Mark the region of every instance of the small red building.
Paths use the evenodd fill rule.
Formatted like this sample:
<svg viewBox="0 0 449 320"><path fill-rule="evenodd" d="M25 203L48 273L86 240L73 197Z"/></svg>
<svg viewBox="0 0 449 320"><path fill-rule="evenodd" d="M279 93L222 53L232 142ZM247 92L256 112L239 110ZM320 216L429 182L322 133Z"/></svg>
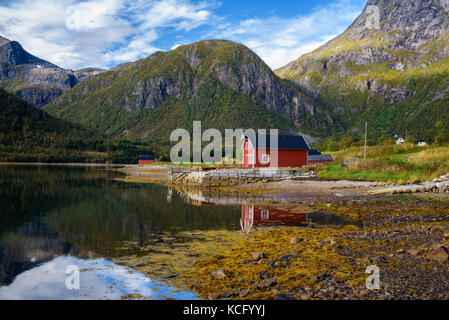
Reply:
<svg viewBox="0 0 449 320"><path fill-rule="evenodd" d="M148 155L141 155L143 156L139 156L139 165L149 164L150 163L154 163L155 161L155 160L154 156Z"/></svg>
<svg viewBox="0 0 449 320"><path fill-rule="evenodd" d="M251 168L267 167L302 167L308 165L308 152L310 148L306 140L301 136L278 136L278 141L277 146L270 147L270 136L262 136L258 135L255 137L245 136L242 138L243 142L242 146L243 152L243 167ZM278 164L275 166L272 162L274 152L277 152L278 156Z"/></svg>

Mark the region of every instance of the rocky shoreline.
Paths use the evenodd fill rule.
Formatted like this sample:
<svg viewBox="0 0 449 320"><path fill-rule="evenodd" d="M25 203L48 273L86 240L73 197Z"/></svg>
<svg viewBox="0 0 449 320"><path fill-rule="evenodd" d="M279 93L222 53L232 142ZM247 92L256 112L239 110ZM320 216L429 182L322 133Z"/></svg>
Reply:
<svg viewBox="0 0 449 320"><path fill-rule="evenodd" d="M445 175L443 175L439 178L434 179L432 182L427 182L419 184L411 184L403 186L396 185L382 189L373 191L370 193L377 194L393 194L416 193L431 193L429 192L438 193L449 193L449 173Z"/></svg>
<svg viewBox="0 0 449 320"><path fill-rule="evenodd" d="M290 226L255 227L248 233L240 231L198 231L193 235L171 235L167 241L152 243L129 243L121 249L134 254L121 256L114 261L126 265L173 285L196 292L204 299L226 299L239 300L243 299L312 300L362 300L449 299L449 203L443 199L438 201L417 198L412 195L392 195L336 201L326 204L326 210L355 221L362 222L362 227L354 225L336 226L311 225L294 227ZM370 290L366 288L367 267L374 265L380 269L380 290ZM309 210L316 210L324 205L317 203Z"/></svg>
<svg viewBox="0 0 449 320"><path fill-rule="evenodd" d="M178 167L171 165L164 165L144 166L130 165L117 170L127 175L121 181L133 183L156 183L170 185L187 193L189 189L193 192L206 191L206 192L215 191L222 194L226 193L236 195L253 195L267 198L276 203L296 203L306 201L310 203L334 201L346 196L351 197L355 194L364 194L379 189L377 182L368 181L335 180L315 178L313 171L293 170L277 171L263 170L222 169L210 171L187 172L187 174L180 177L178 181L173 181L183 174ZM171 184L169 174L170 170L178 173L173 174ZM238 180L236 175L240 170L242 174ZM249 174L250 178L245 177Z"/></svg>
<svg viewBox="0 0 449 320"><path fill-rule="evenodd" d="M176 286L196 292L204 299L272 299L321 300L325 299L348 300L358 300L449 299L449 199L445 197L449 182L449 174L434 181L418 185L392 186L375 182L357 181L337 181L315 178L290 178L280 181L247 184L230 187L194 188L179 186L174 189L186 196L187 200L199 204L231 205L235 203L243 203L300 206L298 214L304 210L324 210L358 223L341 226L324 225L253 227L249 233L240 231L221 231L197 232L192 240L190 236L174 237L165 245L130 243L126 252L139 252L132 255L123 255L115 261L146 273ZM377 266L380 272L380 290L370 290L366 288L367 270L368 266ZM133 174L142 181L166 174L161 168L152 168L152 172ZM163 251L163 256L154 254Z"/></svg>

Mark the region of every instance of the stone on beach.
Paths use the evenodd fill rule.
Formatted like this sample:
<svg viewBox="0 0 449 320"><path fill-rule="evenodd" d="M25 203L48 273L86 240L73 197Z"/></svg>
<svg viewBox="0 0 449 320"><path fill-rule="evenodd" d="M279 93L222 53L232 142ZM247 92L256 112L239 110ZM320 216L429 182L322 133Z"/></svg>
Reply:
<svg viewBox="0 0 449 320"><path fill-rule="evenodd" d="M426 256L426 259L429 260L435 261L441 263L448 261L449 257L449 253L447 248L443 246L441 246L435 249Z"/></svg>
<svg viewBox="0 0 449 320"><path fill-rule="evenodd" d="M247 296L250 292L250 289L246 288L244 289L242 289L239 294L240 297L243 298Z"/></svg>
<svg viewBox="0 0 449 320"><path fill-rule="evenodd" d="M406 252L413 256L415 256L419 255L422 251L421 249L410 249Z"/></svg>
<svg viewBox="0 0 449 320"><path fill-rule="evenodd" d="M266 256L264 252L262 251L256 251L258 252L253 252L251 255L253 260L256 261L262 260L262 259L266 258Z"/></svg>
<svg viewBox="0 0 449 320"><path fill-rule="evenodd" d="M305 240L302 238L295 237L291 239L290 243L291 245L295 245Z"/></svg>
<svg viewBox="0 0 449 320"><path fill-rule="evenodd" d="M271 279L267 279L260 281L257 285L258 288L261 289L265 289L273 286L277 283L276 279L272 278Z"/></svg>
<svg viewBox="0 0 449 320"><path fill-rule="evenodd" d="M223 270L224 269L218 269L216 270L211 273L211 278L214 279L222 280L223 279L227 276L226 275Z"/></svg>
<svg viewBox="0 0 449 320"><path fill-rule="evenodd" d="M282 294L277 294L274 296L274 300L291 300L294 298L291 295L287 294L280 293Z"/></svg>
<svg viewBox="0 0 449 320"><path fill-rule="evenodd" d="M210 293L208 297L209 297L209 300L217 300L221 298L221 295L218 293Z"/></svg>

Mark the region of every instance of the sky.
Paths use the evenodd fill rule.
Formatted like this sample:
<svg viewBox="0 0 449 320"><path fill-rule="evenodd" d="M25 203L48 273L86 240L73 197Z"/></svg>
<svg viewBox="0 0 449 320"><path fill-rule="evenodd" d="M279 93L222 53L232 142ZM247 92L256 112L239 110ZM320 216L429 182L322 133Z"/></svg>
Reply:
<svg viewBox="0 0 449 320"><path fill-rule="evenodd" d="M146 57L156 51L167 51L182 45L206 39L225 39L242 43L254 51L273 69L281 67L318 47L344 31L363 10L366 0L210 0L12 0L0 0L0 36L20 42L25 50L36 56L64 68L76 70L87 67L110 68L122 63L134 61Z"/></svg>

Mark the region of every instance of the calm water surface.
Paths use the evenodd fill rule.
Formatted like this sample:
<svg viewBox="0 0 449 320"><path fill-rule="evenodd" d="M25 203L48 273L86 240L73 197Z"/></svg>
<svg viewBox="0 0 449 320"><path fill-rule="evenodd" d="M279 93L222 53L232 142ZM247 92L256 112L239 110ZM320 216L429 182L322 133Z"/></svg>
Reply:
<svg viewBox="0 0 449 320"><path fill-rule="evenodd" d="M87 168L19 166L0 166L0 299L118 299L127 294L138 294L156 299L161 298L195 298L194 294L186 292L175 292L136 272L114 264L106 259L113 254L113 249L123 241L143 241L153 235L189 230L228 229L238 229L241 213L240 206L214 207L190 206L184 198L162 186L129 184L113 180L120 174L109 171ZM68 276L65 272L68 265L78 265L81 270L80 290L67 290L65 282Z"/></svg>
<svg viewBox="0 0 449 320"><path fill-rule="evenodd" d="M210 203L204 205L191 200L187 194L179 193L160 185L146 184L130 184L115 180L121 174L96 168L36 166L0 166L0 299L119 299L128 295L139 295L153 299L195 299L196 295L190 292L180 292L155 281L134 270L114 264L110 260L114 255L114 249L121 246L124 241L143 242L160 234L174 234L181 231L222 229L247 231L260 225L274 224L307 226L312 223L323 224L347 224L347 222L326 212L298 213L294 208L250 205L245 203L233 205L221 206ZM66 268L73 265L80 268L80 290L67 290L66 281L71 274L66 274Z"/></svg>

